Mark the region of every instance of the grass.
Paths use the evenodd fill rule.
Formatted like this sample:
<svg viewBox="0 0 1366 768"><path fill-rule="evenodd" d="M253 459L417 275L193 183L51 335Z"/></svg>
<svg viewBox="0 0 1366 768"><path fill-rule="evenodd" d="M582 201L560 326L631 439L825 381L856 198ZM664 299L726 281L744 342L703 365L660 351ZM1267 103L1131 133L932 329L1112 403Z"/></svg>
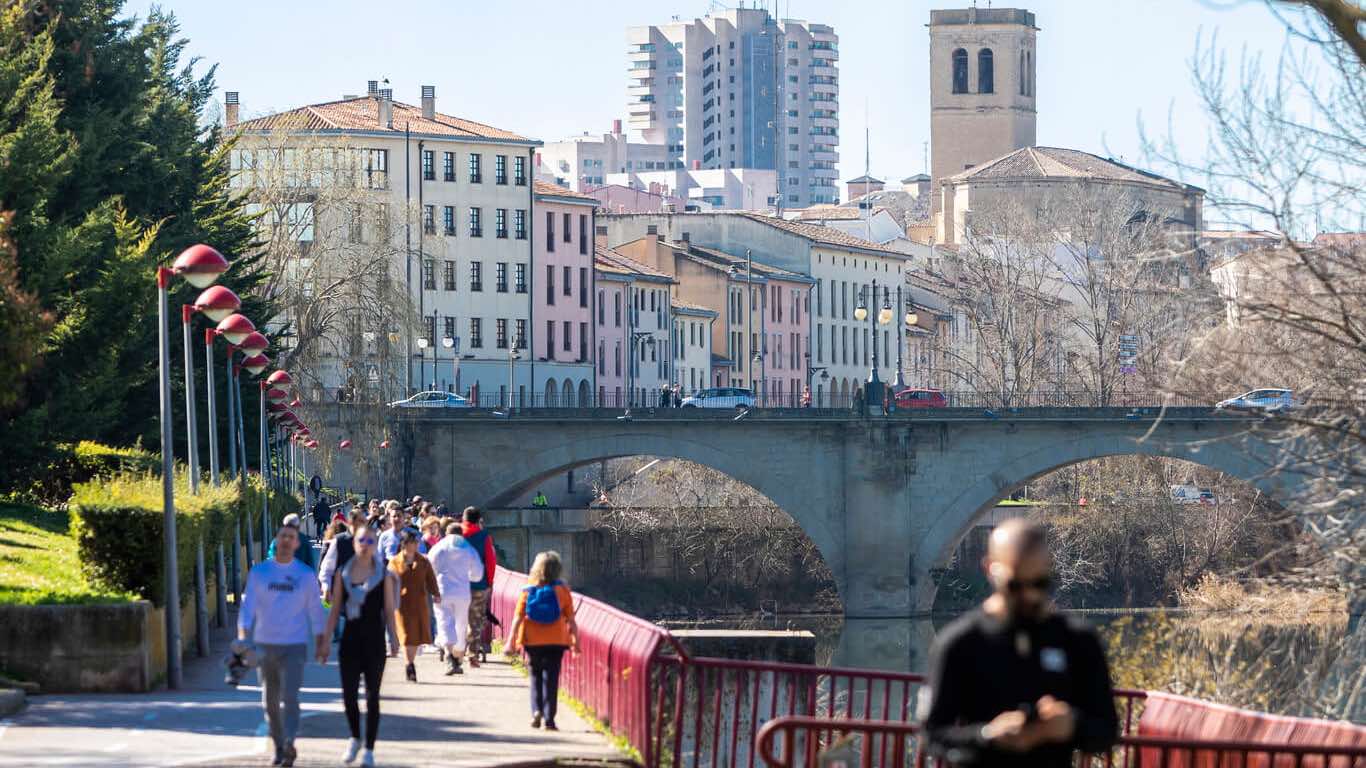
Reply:
<svg viewBox="0 0 1366 768"><path fill-rule="evenodd" d="M82 574L77 556L75 539L70 535L68 513L7 501L0 501L0 604L18 605L120 603L136 599L131 595L101 590L87 584Z"/></svg>

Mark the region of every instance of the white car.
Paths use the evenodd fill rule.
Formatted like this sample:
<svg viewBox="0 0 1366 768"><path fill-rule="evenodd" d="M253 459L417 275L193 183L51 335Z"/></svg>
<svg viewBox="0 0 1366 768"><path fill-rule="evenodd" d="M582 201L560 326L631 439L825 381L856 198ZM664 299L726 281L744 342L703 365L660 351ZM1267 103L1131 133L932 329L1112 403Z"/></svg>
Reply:
<svg viewBox="0 0 1366 768"><path fill-rule="evenodd" d="M1280 388L1264 388L1250 391L1238 396L1221 401L1214 406L1216 410L1236 410L1259 411L1266 413L1277 413L1294 408L1298 405L1294 397L1292 390Z"/></svg>
<svg viewBox="0 0 1366 768"><path fill-rule="evenodd" d="M681 407L688 408L709 408L746 409L755 407L755 399L751 389L718 387L701 390L682 400Z"/></svg>
<svg viewBox="0 0 1366 768"><path fill-rule="evenodd" d="M418 393L406 399L390 403L389 407L416 408L467 408L472 407L468 399L457 394L439 391L428 391Z"/></svg>

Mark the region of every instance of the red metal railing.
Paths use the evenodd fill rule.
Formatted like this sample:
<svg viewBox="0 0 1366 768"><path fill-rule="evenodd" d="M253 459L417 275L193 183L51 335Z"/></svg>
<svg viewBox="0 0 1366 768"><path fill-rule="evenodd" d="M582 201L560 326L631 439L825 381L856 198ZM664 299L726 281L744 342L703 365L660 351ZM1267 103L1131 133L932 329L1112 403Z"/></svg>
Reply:
<svg viewBox="0 0 1366 768"><path fill-rule="evenodd" d="M922 745L921 727L917 724L882 720L852 720L786 715L764 724L757 737L759 752L766 766L773 768L793 768L817 765L820 753L855 759L861 768L901 768L946 765L928 756ZM1186 740L1124 735L1110 754L1080 756L1073 762L1081 766L1120 766L1124 768L1357 768L1366 765L1366 746L1306 745L1225 740Z"/></svg>

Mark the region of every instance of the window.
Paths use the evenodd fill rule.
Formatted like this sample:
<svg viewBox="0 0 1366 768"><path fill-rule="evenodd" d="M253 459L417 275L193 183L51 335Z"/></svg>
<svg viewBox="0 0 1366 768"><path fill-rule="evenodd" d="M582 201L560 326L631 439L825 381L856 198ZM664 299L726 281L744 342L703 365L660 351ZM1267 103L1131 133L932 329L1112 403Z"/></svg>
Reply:
<svg viewBox="0 0 1366 768"><path fill-rule="evenodd" d="M495 276L496 286L496 292L501 293L508 293L508 271L506 262L498 262L496 265L496 272Z"/></svg>
<svg viewBox="0 0 1366 768"><path fill-rule="evenodd" d="M472 348L482 348L482 323L481 318L471 318L469 329L469 346Z"/></svg>
<svg viewBox="0 0 1366 768"><path fill-rule="evenodd" d="M599 340L597 352L597 370L600 375L606 375L605 354L605 344L603 340Z"/></svg>
<svg viewBox="0 0 1366 768"><path fill-rule="evenodd" d="M456 318L448 316L444 318L444 337L454 339L456 336Z"/></svg>
<svg viewBox="0 0 1366 768"><path fill-rule="evenodd" d="M562 217L563 230L562 234L564 243L568 243L572 242L572 215L568 213L563 213Z"/></svg>
<svg viewBox="0 0 1366 768"><path fill-rule="evenodd" d="M507 185L507 155L495 155L495 184L500 185Z"/></svg>
<svg viewBox="0 0 1366 768"><path fill-rule="evenodd" d="M589 294L587 285L588 279L588 269L585 267L579 267L579 306L582 308L588 308L588 298Z"/></svg>
<svg viewBox="0 0 1366 768"><path fill-rule="evenodd" d="M422 176L423 180L435 180L434 159L435 152L431 150L422 150L421 157Z"/></svg>
<svg viewBox="0 0 1366 768"><path fill-rule="evenodd" d="M614 323L615 327L621 327L622 315L622 297L620 293L614 293Z"/></svg>
<svg viewBox="0 0 1366 768"><path fill-rule="evenodd" d="M478 261L471 261L470 268L470 290L476 292L482 291L482 262Z"/></svg>
<svg viewBox="0 0 1366 768"><path fill-rule="evenodd" d="M515 264L515 293L524 294L527 292L526 272L526 265L522 263Z"/></svg>
<svg viewBox="0 0 1366 768"><path fill-rule="evenodd" d="M528 341L527 342L526 325L527 321L519 318L516 322L516 334L514 341L518 349L527 349Z"/></svg>
<svg viewBox="0 0 1366 768"><path fill-rule="evenodd" d="M495 237L505 239L508 237L507 221L507 209L501 208L495 209Z"/></svg>
<svg viewBox="0 0 1366 768"><path fill-rule="evenodd" d="M456 264L455 260L445 260L443 267L443 289L447 291L456 291L456 280L455 276Z"/></svg>
<svg viewBox="0 0 1366 768"><path fill-rule="evenodd" d="M435 334L435 324L436 320L435 316L427 317L423 316L423 325L422 338L426 339L429 346L432 345Z"/></svg>
<svg viewBox="0 0 1366 768"><path fill-rule="evenodd" d="M435 205L423 205L423 229L426 234L435 234Z"/></svg>
<svg viewBox="0 0 1366 768"><path fill-rule="evenodd" d="M513 222L515 239L522 240L526 239L527 235L527 221L525 209L516 209L514 212L514 220Z"/></svg>
<svg viewBox="0 0 1366 768"><path fill-rule="evenodd" d="M468 159L469 182L473 183L482 183L482 155L475 153L470 153Z"/></svg>
<svg viewBox="0 0 1366 768"><path fill-rule="evenodd" d="M605 312L604 291L599 290L597 296L597 324L601 326L605 325Z"/></svg>
<svg viewBox="0 0 1366 768"><path fill-rule="evenodd" d="M455 182L455 152L443 152L443 179L447 182Z"/></svg>
<svg viewBox="0 0 1366 768"><path fill-rule="evenodd" d="M422 273L423 288L427 290L435 290L436 286L434 273L435 265L434 260L428 259L423 260Z"/></svg>
<svg viewBox="0 0 1366 768"><path fill-rule="evenodd" d="M526 171L525 166L526 158L521 156L516 156L514 159L514 168L513 172L514 178L514 185L519 186L526 186Z"/></svg>
<svg viewBox="0 0 1366 768"><path fill-rule="evenodd" d="M469 233L471 237L482 237L482 209L478 207L471 207L469 210Z"/></svg>
<svg viewBox="0 0 1366 768"><path fill-rule="evenodd" d="M588 254L588 215L581 214L579 217L579 252L582 256Z"/></svg>
<svg viewBox="0 0 1366 768"><path fill-rule="evenodd" d="M579 361L587 360L588 350L588 324L585 322L579 322Z"/></svg>
<svg viewBox="0 0 1366 768"><path fill-rule="evenodd" d="M496 348L505 350L508 346L507 332L508 328L508 321L502 318L496 319Z"/></svg>
<svg viewBox="0 0 1366 768"><path fill-rule="evenodd" d="M546 250L553 253L555 249L554 226L554 212L546 212Z"/></svg>
<svg viewBox="0 0 1366 768"><path fill-rule="evenodd" d="M572 296L572 267L564 265L562 275L562 289L565 296Z"/></svg>
<svg viewBox="0 0 1366 768"><path fill-rule="evenodd" d="M572 351L572 323L569 321L563 321L561 337L562 341L562 349L567 352Z"/></svg>
<svg viewBox="0 0 1366 768"><path fill-rule="evenodd" d="M994 63L992 50L984 48L978 51L978 93L994 93Z"/></svg>
<svg viewBox="0 0 1366 768"><path fill-rule="evenodd" d="M363 149L361 153L366 187L370 189L388 189L388 149Z"/></svg>
<svg viewBox="0 0 1366 768"><path fill-rule="evenodd" d="M952 56L952 94L968 93L968 55L965 49L960 48L953 51Z"/></svg>
<svg viewBox="0 0 1366 768"><path fill-rule="evenodd" d="M822 280L818 279L816 286L817 306L816 313L818 317L823 315L823 285Z"/></svg>
<svg viewBox="0 0 1366 768"><path fill-rule="evenodd" d="M622 357L621 350L621 343L617 342L615 345L614 354L614 375L619 376L621 375L621 361Z"/></svg>
<svg viewBox="0 0 1366 768"><path fill-rule="evenodd" d="M453 236L456 234L455 225L455 210L454 206L443 206L443 213L444 235Z"/></svg>
<svg viewBox="0 0 1366 768"><path fill-rule="evenodd" d="M546 323L546 358L551 360L555 359L555 322L549 319Z"/></svg>
<svg viewBox="0 0 1366 768"><path fill-rule="evenodd" d="M555 297L554 284L555 274L553 265L546 265L546 300L547 304L553 306L555 303Z"/></svg>

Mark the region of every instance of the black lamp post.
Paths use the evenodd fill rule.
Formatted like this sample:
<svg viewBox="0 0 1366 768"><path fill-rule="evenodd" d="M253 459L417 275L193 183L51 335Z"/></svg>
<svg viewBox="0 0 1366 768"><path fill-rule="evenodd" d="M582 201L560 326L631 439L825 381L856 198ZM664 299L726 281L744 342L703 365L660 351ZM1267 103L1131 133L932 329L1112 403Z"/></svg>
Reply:
<svg viewBox="0 0 1366 768"><path fill-rule="evenodd" d="M870 314L868 304L877 302L878 290L876 279L871 285L871 295L867 297L860 291L858 304L854 314L857 321L869 320L871 331L869 342L872 346L871 368L868 380L865 386L865 408L870 409L881 404L884 394L884 386L879 375L879 362L877 338L877 326L890 324L893 315L890 303L889 292L884 286L882 305L875 315Z"/></svg>
<svg viewBox="0 0 1366 768"><path fill-rule="evenodd" d="M904 313L903 322L898 324L897 345L897 358L895 378L893 384L893 392L898 392L906 386L903 371L903 358L904 342L902 336L904 328L908 329L918 323L918 315L915 311L914 306L909 296L905 298L903 304L902 289L899 285L896 292L896 307Z"/></svg>

